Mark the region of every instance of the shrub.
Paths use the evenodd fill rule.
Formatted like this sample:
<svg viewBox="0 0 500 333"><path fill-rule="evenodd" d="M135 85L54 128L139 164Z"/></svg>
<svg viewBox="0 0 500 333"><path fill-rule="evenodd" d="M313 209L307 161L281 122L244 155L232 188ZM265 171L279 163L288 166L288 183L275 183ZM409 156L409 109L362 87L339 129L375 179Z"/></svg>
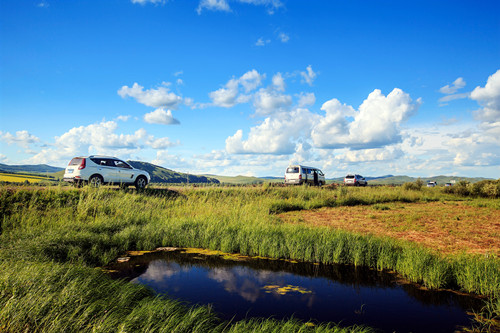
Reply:
<svg viewBox="0 0 500 333"><path fill-rule="evenodd" d="M403 188L406 190L413 190L417 191L421 190L424 183L419 177L415 182L408 182L403 185Z"/></svg>
<svg viewBox="0 0 500 333"><path fill-rule="evenodd" d="M455 185L450 187L446 187L444 190L445 193L455 194L463 196L469 196L491 198L500 198L500 179L498 180L483 180L472 184L466 181L460 181Z"/></svg>

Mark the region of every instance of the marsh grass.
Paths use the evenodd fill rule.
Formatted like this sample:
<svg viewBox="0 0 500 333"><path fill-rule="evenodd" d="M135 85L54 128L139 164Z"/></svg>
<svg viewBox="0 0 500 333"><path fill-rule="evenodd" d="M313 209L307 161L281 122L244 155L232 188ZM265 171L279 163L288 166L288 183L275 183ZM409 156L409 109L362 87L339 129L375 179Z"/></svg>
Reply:
<svg viewBox="0 0 500 333"><path fill-rule="evenodd" d="M0 328L14 332L22 330L62 332L86 330L107 331L135 331L139 329L154 331L283 331L342 331L338 326L326 325L312 326L296 321L253 320L231 323L221 323L210 309L205 307L188 308L177 302L155 298L145 289L109 279L93 267L103 266L128 250L151 250L161 246L194 247L242 254L316 262L349 264L397 271L411 281L433 288L452 288L485 295L498 295L500 266L498 258L486 258L474 256L444 257L432 253L422 247L387 238L379 238L326 228L282 223L276 214L285 211L347 205L380 205L391 202L423 202L453 199L452 195L425 189L414 191L397 188L339 188L335 190L300 187L287 188L265 186L229 188L193 188L157 191L150 189L141 193L103 188L66 189L57 187L41 189L0 188L1 233L0 238L0 264L5 273L1 277L0 314ZM352 327L346 331L364 331L364 328Z"/></svg>

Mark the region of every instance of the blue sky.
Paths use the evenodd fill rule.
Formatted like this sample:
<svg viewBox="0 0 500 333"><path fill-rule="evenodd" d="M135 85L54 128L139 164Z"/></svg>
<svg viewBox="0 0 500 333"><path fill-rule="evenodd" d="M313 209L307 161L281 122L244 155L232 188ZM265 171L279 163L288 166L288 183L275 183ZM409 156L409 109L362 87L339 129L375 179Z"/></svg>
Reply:
<svg viewBox="0 0 500 333"><path fill-rule="evenodd" d="M500 3L495 1L343 1L239 0L112 0L104 1L0 0L0 164L46 164L64 167L73 156L103 154L150 162L178 171L227 175L281 176L289 162L321 167L328 177L339 177L350 171L365 175L404 174L413 176L452 175L500 178Z"/></svg>

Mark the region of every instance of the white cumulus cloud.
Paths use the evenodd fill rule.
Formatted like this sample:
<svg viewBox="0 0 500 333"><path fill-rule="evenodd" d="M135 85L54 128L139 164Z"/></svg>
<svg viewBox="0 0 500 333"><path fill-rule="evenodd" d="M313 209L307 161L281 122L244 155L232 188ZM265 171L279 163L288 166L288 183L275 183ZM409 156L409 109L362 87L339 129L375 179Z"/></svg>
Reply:
<svg viewBox="0 0 500 333"><path fill-rule="evenodd" d="M231 154L291 154L295 152L298 139L310 132L310 128L315 118L315 116L305 109L297 109L290 112L284 112L267 117L260 125L251 128L247 139L243 140L243 130L238 130L233 136L226 138L226 151Z"/></svg>
<svg viewBox="0 0 500 333"><path fill-rule="evenodd" d="M271 41L269 39L265 39L261 37L261 38L258 39L255 44L257 46L265 46L265 45L270 43Z"/></svg>
<svg viewBox="0 0 500 333"><path fill-rule="evenodd" d="M299 100L298 101L298 107L303 107L307 106L314 105L316 101L316 98L314 93L300 93L298 96Z"/></svg>
<svg viewBox="0 0 500 333"><path fill-rule="evenodd" d="M289 41L290 39L289 35L286 34L286 33L280 32L282 33L279 33L278 37L281 42L285 43Z"/></svg>
<svg viewBox="0 0 500 333"><path fill-rule="evenodd" d="M204 9L212 11L223 11L230 12L231 10L226 0L201 0L197 8L197 13L200 14Z"/></svg>
<svg viewBox="0 0 500 333"><path fill-rule="evenodd" d="M134 98L138 102L147 106L158 108L171 108L176 109L181 102L182 102L182 98L174 93L169 91L167 87L163 86L156 89L148 89L144 90L144 87L138 84L139 83L134 83L132 87L123 86L118 90L118 94L123 98L130 97Z"/></svg>
<svg viewBox="0 0 500 333"><path fill-rule="evenodd" d="M10 145L11 144L15 144L19 146L28 149L29 145L40 141L41 140L37 137L31 134L28 131L24 130L20 130L22 131L17 131L14 135L9 132L4 133L0 132L0 139Z"/></svg>
<svg viewBox="0 0 500 333"><path fill-rule="evenodd" d="M129 120L132 117L129 115L121 115L116 118L117 120L125 122Z"/></svg>
<svg viewBox="0 0 500 333"><path fill-rule="evenodd" d="M144 121L151 124L162 124L167 125L180 124L180 123L177 119L173 118L173 116L171 110L166 110L162 108L159 108L154 111L146 114L144 116Z"/></svg>
<svg viewBox="0 0 500 333"><path fill-rule="evenodd" d="M283 76L279 71L278 73L273 76L272 78L272 82L274 89L276 89L278 91L285 91L285 82Z"/></svg>
<svg viewBox="0 0 500 333"><path fill-rule="evenodd" d="M137 152L145 148L162 149L180 144L177 142L172 142L167 138L156 138L152 135L149 135L145 129L141 128L137 130L132 134L117 133L118 125L115 121L103 121L103 122L82 126L72 128L60 136L56 137L54 143L47 148L43 149L37 154L28 160L32 163L53 163L60 162L64 163L71 158L78 155L99 154L117 156L129 155L134 152Z"/></svg>
<svg viewBox="0 0 500 333"><path fill-rule="evenodd" d="M439 101L441 104L441 106L446 105L446 103L453 100L462 99L469 97L469 93L458 93L456 92L466 86L466 84L465 80L461 77L459 77L450 85L443 86L439 90L441 93L447 95L440 98Z"/></svg>
<svg viewBox="0 0 500 333"><path fill-rule="evenodd" d="M167 137L159 138L157 139L153 137L155 136L149 136L149 137L146 141L147 145L154 149L164 149L176 146L177 146L181 143L179 141L175 142L169 141L171 140Z"/></svg>
<svg viewBox="0 0 500 333"><path fill-rule="evenodd" d="M223 107L229 108L241 103L248 102L251 97L243 93L247 94L254 90L262 84L262 80L265 78L265 74L259 74L255 69L245 73L238 79L234 78L230 79L225 85L225 86L215 91L209 93L209 97L211 98L213 105ZM240 92L240 86L244 92L245 93Z"/></svg>
<svg viewBox="0 0 500 333"><path fill-rule="evenodd" d="M500 123L500 70L489 76L489 77L485 86L483 87L477 87L471 92L470 97L473 100L477 101L480 106L482 106L482 109L478 110L475 115L480 120L484 122L493 123Z"/></svg>
<svg viewBox="0 0 500 333"><path fill-rule="evenodd" d="M344 162L353 163L358 163L380 161L396 160L404 155L403 149L393 146L388 147L380 148L358 150L349 150L342 154L336 156L335 158Z"/></svg>
<svg viewBox="0 0 500 333"><path fill-rule="evenodd" d="M230 12L232 11L227 1L225 0L201 0L197 8L197 13L200 14L203 10L218 11ZM278 0L236 0L232 2L237 2L251 5L260 6L266 6L268 14L272 15L276 9L282 7L283 5L282 1Z"/></svg>
<svg viewBox="0 0 500 333"><path fill-rule="evenodd" d="M226 83L225 87L209 93L209 95L214 105L224 107L228 107L226 108L232 107L237 104L237 97L239 92L238 87L238 80L232 79Z"/></svg>
<svg viewBox="0 0 500 333"><path fill-rule="evenodd" d="M454 94L460 89L464 87L465 87L466 83L464 79L462 77L458 77L451 85L447 85L440 88L439 91L444 94Z"/></svg>
<svg viewBox="0 0 500 333"><path fill-rule="evenodd" d="M292 97L288 95L280 94L274 91L270 91L265 89L260 89L255 95L253 104L255 108L258 115L269 115L269 114L286 110L292 103Z"/></svg>
<svg viewBox="0 0 500 333"><path fill-rule="evenodd" d="M470 98L479 104L481 108L474 112L474 116L479 122L478 128L472 128L450 135L448 140L445 143L449 150L455 154L453 161L456 166L496 166L500 165L500 70L498 70L488 78L484 87L478 86L470 93Z"/></svg>
<svg viewBox="0 0 500 333"><path fill-rule="evenodd" d="M409 95L396 87L392 92L385 96L377 89L373 91L361 105L358 112L350 106L342 105L336 98L323 104L322 109L327 114L314 126L311 136L315 147L336 149L341 148L361 149L376 148L396 143L401 142L400 125L417 110L420 104L420 100L413 102Z"/></svg>
<svg viewBox="0 0 500 333"><path fill-rule="evenodd" d="M317 76L318 73L313 71L312 67L310 64L306 69L306 71L304 71L300 72L300 76L301 75L304 82L311 86L312 86L313 82Z"/></svg>
<svg viewBox="0 0 500 333"><path fill-rule="evenodd" d="M131 0L132 3L137 4L144 5L148 3L157 4L161 4L165 3L165 0Z"/></svg>

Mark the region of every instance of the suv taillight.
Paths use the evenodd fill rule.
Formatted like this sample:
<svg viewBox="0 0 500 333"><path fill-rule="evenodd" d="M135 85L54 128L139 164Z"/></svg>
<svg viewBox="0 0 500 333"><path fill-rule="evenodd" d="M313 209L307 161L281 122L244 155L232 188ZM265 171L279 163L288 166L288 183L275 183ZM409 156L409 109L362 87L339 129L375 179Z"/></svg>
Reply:
<svg viewBox="0 0 500 333"><path fill-rule="evenodd" d="M86 166L86 160L87 159L83 158L80 165L79 164L78 170L81 170L85 168Z"/></svg>
<svg viewBox="0 0 500 333"><path fill-rule="evenodd" d="M299 174L299 180L302 180L302 174Z"/></svg>

